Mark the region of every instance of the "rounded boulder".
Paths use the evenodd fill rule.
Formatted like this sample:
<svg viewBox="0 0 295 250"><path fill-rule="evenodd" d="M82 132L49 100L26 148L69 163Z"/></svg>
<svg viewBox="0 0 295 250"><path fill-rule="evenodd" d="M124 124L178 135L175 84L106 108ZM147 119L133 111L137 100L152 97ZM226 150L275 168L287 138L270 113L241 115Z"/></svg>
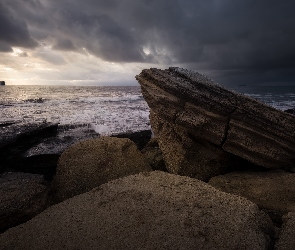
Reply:
<svg viewBox="0 0 295 250"><path fill-rule="evenodd" d="M59 159L56 174L53 181L54 196L57 201L61 201L74 196L88 191L111 180L145 171L151 171L151 168L145 160L142 154L137 148L135 144L129 139L125 138L106 137L102 137L97 139L92 139L80 142L70 147L63 153Z"/></svg>

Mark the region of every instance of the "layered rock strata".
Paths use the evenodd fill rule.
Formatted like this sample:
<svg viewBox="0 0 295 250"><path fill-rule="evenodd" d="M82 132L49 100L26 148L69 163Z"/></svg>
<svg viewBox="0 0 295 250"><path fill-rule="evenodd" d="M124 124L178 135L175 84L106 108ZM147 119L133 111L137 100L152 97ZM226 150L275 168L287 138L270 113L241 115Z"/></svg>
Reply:
<svg viewBox="0 0 295 250"><path fill-rule="evenodd" d="M222 167L227 162L227 167L232 160L230 155L235 155L255 164L268 168L293 168L295 164L295 117L266 105L248 97L225 89L202 74L178 68L170 68L166 70L152 69L144 69L136 78L141 86L143 95L151 110L151 124L155 135L159 137L159 143L170 172L205 178L215 173L205 173L205 176L201 173L208 170L193 170L200 173L194 173L186 168L197 169L201 166L206 167L222 161L222 166L216 166L215 176L223 172ZM199 152L205 151L209 148L213 153L209 151L205 160L198 156L190 161Z"/></svg>

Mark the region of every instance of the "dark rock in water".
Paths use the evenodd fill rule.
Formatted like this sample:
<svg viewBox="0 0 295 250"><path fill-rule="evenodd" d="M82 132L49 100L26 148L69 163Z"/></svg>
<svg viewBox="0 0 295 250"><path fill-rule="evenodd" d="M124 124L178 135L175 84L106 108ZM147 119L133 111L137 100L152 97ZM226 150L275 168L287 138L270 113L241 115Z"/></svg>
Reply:
<svg viewBox="0 0 295 250"><path fill-rule="evenodd" d="M86 140L73 145L63 152L63 153L59 159L56 174L53 181L53 190L55 193L56 201L62 201L77 195L88 191L111 180L145 171L151 171L150 167L145 161L143 156L136 146L131 140L127 138L102 137L97 139Z"/></svg>
<svg viewBox="0 0 295 250"><path fill-rule="evenodd" d="M151 138L152 134L151 130L144 130L142 131L134 132L115 134L113 134L112 137L123 138L127 138L134 142L137 146L139 150L143 149L146 144L148 143Z"/></svg>
<svg viewBox="0 0 295 250"><path fill-rule="evenodd" d="M231 161L229 154L235 155L255 164L268 168L289 168L295 166L295 117L273 108L243 95L227 90L215 83L210 79L198 73L178 68L169 68L168 70L150 69L145 69L136 78L140 84L143 95L151 110L151 123L154 134L159 140L159 144L164 156L167 169L174 173L202 176L202 172L214 166L214 162L222 162L213 172L205 173L205 177L213 176L224 171L223 167ZM202 155L209 156L202 159Z"/></svg>
<svg viewBox="0 0 295 250"><path fill-rule="evenodd" d="M248 249L271 249L274 232L274 228L269 217L260 211L256 205L244 198L222 192L198 180L157 171L130 176L112 181L88 192L74 197L49 208L25 224L12 228L0 235L0 249L28 250L37 249L49 250L76 249L98 249L102 250L117 249L177 249L181 250L200 249L218 249L225 250Z"/></svg>
<svg viewBox="0 0 295 250"><path fill-rule="evenodd" d="M259 206L258 207L268 213L275 223L281 224L281 217L285 214L291 211L295 211L295 174L276 170L263 172L236 172L214 177L209 182L209 184L222 191L242 196L250 200Z"/></svg>
<svg viewBox="0 0 295 250"><path fill-rule="evenodd" d="M36 144L40 142L45 138L52 136L56 134L58 125L50 123L15 123L5 127L1 127L0 132L0 157L1 161L0 166L0 171L4 171L7 166L8 162L13 160L21 156L30 148Z"/></svg>
<svg viewBox="0 0 295 250"><path fill-rule="evenodd" d="M5 85L5 81L0 81L0 87L1 85L4 86Z"/></svg>
<svg viewBox="0 0 295 250"><path fill-rule="evenodd" d="M6 162L6 167L5 171L17 172L21 172L34 174L43 175L46 181L51 181L56 172L57 163L60 156L61 155L55 154L41 154L39 155L35 155L27 157L17 157L13 159Z"/></svg>
<svg viewBox="0 0 295 250"><path fill-rule="evenodd" d="M13 145L8 144L8 148L4 146L1 153L2 159L2 171L13 171L40 174L44 175L46 180L51 180L55 173L58 160L59 157L66 148L75 143L82 140L100 137L88 124L66 125L53 125L54 129L49 133L37 133L40 128L37 124L31 126L27 124L24 126L31 128L30 133L26 134L27 142L23 142L23 133L20 133L20 137L11 144ZM14 138L16 133L14 126L5 127L7 134L6 136ZM22 124L16 124L22 127Z"/></svg>
<svg viewBox="0 0 295 250"><path fill-rule="evenodd" d="M27 221L32 218L36 215L41 212L46 208L46 204L48 189L48 187L44 181L43 176L21 173L3 173L0 178L0 233L9 228L18 225Z"/></svg>
<svg viewBox="0 0 295 250"><path fill-rule="evenodd" d="M92 127L88 124L77 124L73 125L58 125L57 133L53 136L46 138L39 143L29 149L25 154L26 157L29 157L37 155L61 155L69 146L82 140L90 139L99 137L99 134L94 131Z"/></svg>
<svg viewBox="0 0 295 250"><path fill-rule="evenodd" d="M293 109L288 109L283 112L285 112L290 114L295 115L295 108L291 108Z"/></svg>

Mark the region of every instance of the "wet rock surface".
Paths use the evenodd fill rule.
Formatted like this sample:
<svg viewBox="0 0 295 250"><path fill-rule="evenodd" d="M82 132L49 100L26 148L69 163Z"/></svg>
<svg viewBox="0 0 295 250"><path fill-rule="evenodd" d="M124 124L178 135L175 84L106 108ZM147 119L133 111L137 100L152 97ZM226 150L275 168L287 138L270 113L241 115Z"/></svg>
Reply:
<svg viewBox="0 0 295 250"><path fill-rule="evenodd" d="M188 163L197 162L188 158L192 155L190 149L195 143L190 141L192 137L196 142L205 141L208 151L218 149L218 155L230 153L257 165L268 168L292 168L295 164L295 117L266 105L250 98L225 89L202 74L178 68L170 68L166 70L152 69L144 69L136 78L141 86L143 95L151 110L151 123L153 131L159 139L159 144L164 156L169 171L182 174ZM209 160L205 158L203 163L196 164L194 169L198 169L200 165L206 166ZM223 171L218 166L213 176ZM169 163L169 158L174 155L180 155ZM205 151L205 148L199 150L197 144L194 152ZM189 175L196 175L190 171L184 171ZM208 146L211 142L215 146ZM216 159L209 159L210 163ZM202 168L196 172L203 172ZM198 174L201 178L203 174Z"/></svg>
<svg viewBox="0 0 295 250"><path fill-rule="evenodd" d="M32 218L36 215L41 212L46 208L46 204L48 189L48 183L45 182L43 176L23 173L3 173L0 178L0 200L1 198L0 207L0 233L7 229L22 223Z"/></svg>
<svg viewBox="0 0 295 250"><path fill-rule="evenodd" d="M127 249L195 249L268 249L272 244L272 239L274 232L274 228L269 217L260 211L255 204L243 198L221 192L198 180L157 171L130 176L107 183L89 192L72 198L49 208L25 224L11 229L0 235L0 249L58 249L98 249Z"/></svg>

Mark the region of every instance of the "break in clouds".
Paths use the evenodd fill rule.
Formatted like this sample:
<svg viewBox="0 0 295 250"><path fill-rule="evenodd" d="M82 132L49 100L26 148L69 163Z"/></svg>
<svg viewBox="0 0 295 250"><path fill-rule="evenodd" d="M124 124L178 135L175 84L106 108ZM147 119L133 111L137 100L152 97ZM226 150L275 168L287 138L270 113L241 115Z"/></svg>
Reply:
<svg viewBox="0 0 295 250"><path fill-rule="evenodd" d="M36 58L50 63L52 67L70 63L73 59L73 52L80 61L83 56L92 56L106 62L123 64L134 63L156 67L179 66L206 72L213 78L220 82L241 84L248 83L257 83L295 84L295 17L294 12L295 4L293 0L276 1L272 0L209 0L205 1L197 0L88 0L81 1L67 0L1 0L0 5L0 55L4 56L12 52L14 48L22 48L21 54L29 60ZM12 63L7 59L5 63Z"/></svg>

